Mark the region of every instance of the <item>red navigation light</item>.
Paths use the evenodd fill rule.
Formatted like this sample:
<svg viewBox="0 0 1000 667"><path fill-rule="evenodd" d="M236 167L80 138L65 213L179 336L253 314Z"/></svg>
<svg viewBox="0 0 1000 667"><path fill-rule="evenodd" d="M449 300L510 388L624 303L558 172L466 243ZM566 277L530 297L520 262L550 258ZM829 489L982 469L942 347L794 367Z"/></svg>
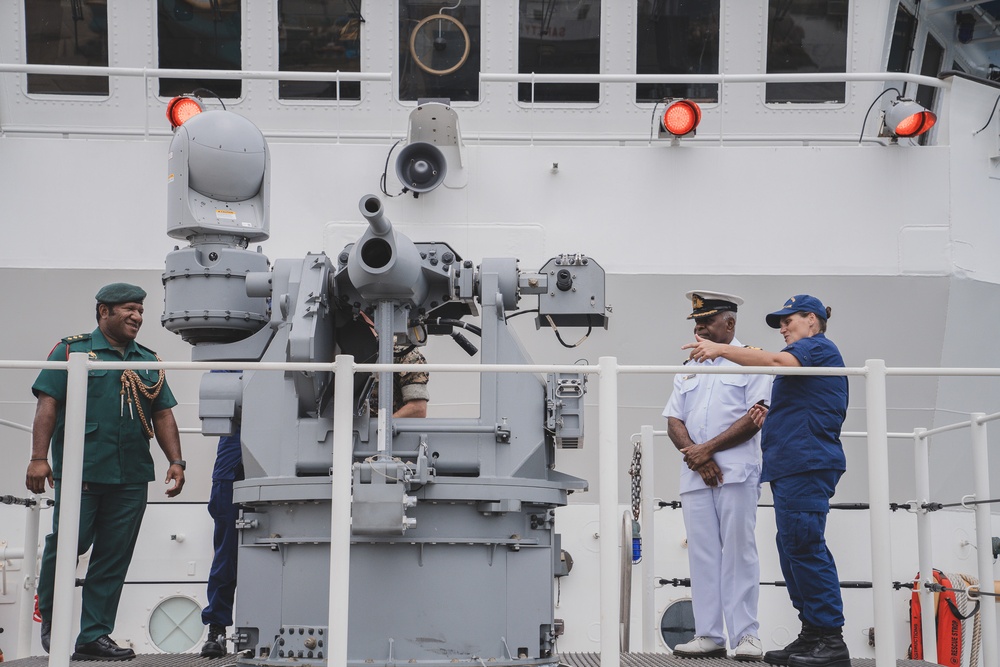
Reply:
<svg viewBox="0 0 1000 667"><path fill-rule="evenodd" d="M887 129L896 136L905 138L918 136L930 130L936 122L936 115L914 101L904 99L895 101L885 114L885 124Z"/></svg>
<svg viewBox="0 0 1000 667"><path fill-rule="evenodd" d="M202 112L204 108L198 99L190 96L179 96L170 100L166 109L166 115L173 129L175 129L194 116Z"/></svg>
<svg viewBox="0 0 1000 667"><path fill-rule="evenodd" d="M662 128L667 133L675 137L681 137L694 132L701 119L701 110L698 104L687 99L674 102L668 106L661 119Z"/></svg>

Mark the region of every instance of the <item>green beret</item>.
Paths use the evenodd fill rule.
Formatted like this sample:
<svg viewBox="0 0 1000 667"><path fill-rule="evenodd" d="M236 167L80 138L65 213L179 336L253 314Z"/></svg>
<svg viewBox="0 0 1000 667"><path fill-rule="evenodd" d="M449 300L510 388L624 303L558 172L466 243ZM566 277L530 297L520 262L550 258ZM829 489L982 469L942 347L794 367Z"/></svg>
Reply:
<svg viewBox="0 0 1000 667"><path fill-rule="evenodd" d="M146 292L140 287L126 283L112 283L101 288L96 295L97 302L111 305L134 302L135 303L142 303L146 296Z"/></svg>

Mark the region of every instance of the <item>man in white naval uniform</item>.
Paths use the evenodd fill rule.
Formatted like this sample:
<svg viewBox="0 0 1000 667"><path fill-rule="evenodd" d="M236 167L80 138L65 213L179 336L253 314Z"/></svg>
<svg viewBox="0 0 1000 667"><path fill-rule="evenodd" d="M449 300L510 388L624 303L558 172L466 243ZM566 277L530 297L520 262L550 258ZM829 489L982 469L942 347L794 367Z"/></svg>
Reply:
<svg viewBox="0 0 1000 667"><path fill-rule="evenodd" d="M759 564L755 539L756 507L760 494L761 455L758 429L747 413L756 402L769 403L772 377L768 375L678 373L670 398L664 410L670 439L683 456L679 489L687 535L695 631L695 639L674 648L675 657L725 657L727 633L736 660L762 660L763 653L758 631ZM743 347L735 337L736 312L743 299L719 292L698 291L685 294L692 301L695 338ZM689 367L737 365L721 358L704 362L686 361Z"/></svg>

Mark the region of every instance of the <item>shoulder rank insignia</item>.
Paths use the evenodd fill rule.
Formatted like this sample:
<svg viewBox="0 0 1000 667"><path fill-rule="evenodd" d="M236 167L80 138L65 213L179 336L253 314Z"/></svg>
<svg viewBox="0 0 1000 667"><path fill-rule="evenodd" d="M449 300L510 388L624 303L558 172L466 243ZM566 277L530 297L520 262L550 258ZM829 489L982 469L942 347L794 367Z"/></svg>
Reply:
<svg viewBox="0 0 1000 667"><path fill-rule="evenodd" d="M92 335L89 333L85 333L66 337L62 339L65 342L70 343L77 342L89 339Z"/></svg>
<svg viewBox="0 0 1000 667"><path fill-rule="evenodd" d="M154 357L157 356L156 352L150 348L147 347L137 342L136 341L136 346L142 350L154 356Z"/></svg>

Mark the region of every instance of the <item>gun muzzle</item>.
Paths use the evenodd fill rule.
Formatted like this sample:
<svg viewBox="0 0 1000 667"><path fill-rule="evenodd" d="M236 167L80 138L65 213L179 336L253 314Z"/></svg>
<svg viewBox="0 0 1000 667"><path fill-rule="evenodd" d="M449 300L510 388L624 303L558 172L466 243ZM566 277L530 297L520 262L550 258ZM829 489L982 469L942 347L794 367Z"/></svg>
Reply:
<svg viewBox="0 0 1000 667"><path fill-rule="evenodd" d="M367 220L370 226L351 250L347 265L348 275L353 285L365 300L398 300L414 306L421 303L428 293L427 281L421 269L421 257L413 242L406 236L393 230L391 222L385 217L380 199L373 195L365 195L359 205L362 214Z"/></svg>
<svg viewBox="0 0 1000 667"><path fill-rule="evenodd" d="M384 210L380 200L375 195L365 195L361 200L359 206L363 215L369 223L372 233L380 237L388 235L392 232L392 226L390 221L384 215Z"/></svg>

